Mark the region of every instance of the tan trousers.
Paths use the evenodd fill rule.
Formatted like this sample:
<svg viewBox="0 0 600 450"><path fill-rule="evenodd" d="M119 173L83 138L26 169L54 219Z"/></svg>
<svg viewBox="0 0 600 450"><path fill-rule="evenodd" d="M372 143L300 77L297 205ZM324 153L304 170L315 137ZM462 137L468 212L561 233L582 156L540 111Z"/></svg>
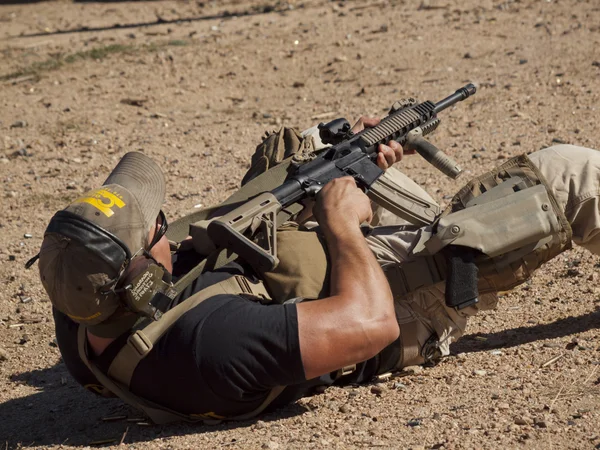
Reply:
<svg viewBox="0 0 600 450"><path fill-rule="evenodd" d="M600 256L600 151L569 145L558 145L532 153L529 157L542 173L562 208L573 229L573 242ZM476 306L457 311L445 306L444 283L439 283L429 288L396 300L395 306L398 323L400 324L404 358L399 363L399 367L424 363L420 350L433 334L437 335L441 355L449 355L449 344L464 333L467 323L467 318L480 310L495 308L498 297L494 294L483 295ZM375 207L374 214L375 231L367 238L370 247L382 266L389 264L400 264L411 259L410 252L419 232L417 228L379 207ZM388 170L388 176L392 176L396 182L413 193L433 202L426 192L402 173L392 168Z"/></svg>

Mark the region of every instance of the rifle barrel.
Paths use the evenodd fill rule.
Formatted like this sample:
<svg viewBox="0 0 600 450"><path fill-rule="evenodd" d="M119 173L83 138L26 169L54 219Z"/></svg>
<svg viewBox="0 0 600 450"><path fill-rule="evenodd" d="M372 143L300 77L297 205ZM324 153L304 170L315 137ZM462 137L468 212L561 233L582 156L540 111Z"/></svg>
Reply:
<svg viewBox="0 0 600 450"><path fill-rule="evenodd" d="M455 104L456 103L464 100L470 96L476 93L476 87L473 83L469 83L463 87L458 89L455 93L435 104L434 113L435 114Z"/></svg>

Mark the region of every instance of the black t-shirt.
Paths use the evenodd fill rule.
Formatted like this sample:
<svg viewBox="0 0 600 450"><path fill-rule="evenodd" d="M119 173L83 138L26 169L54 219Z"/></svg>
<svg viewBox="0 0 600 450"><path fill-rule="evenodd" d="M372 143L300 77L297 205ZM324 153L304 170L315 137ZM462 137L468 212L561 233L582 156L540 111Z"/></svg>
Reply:
<svg viewBox="0 0 600 450"><path fill-rule="evenodd" d="M140 363L133 374L131 389L137 395L182 413L226 417L246 413L258 407L275 386L288 386L269 409L295 400L310 393L315 386L333 384L333 376L325 376L306 381L299 346L296 304L274 304L264 305L242 296L224 294L207 299L180 317ZM93 390L100 384L78 356L77 345L77 324L55 309L54 315L58 345L68 370L79 383ZM249 275L249 271L236 263L214 272L205 273L177 300L176 304L194 293L235 274ZM380 365L377 357L358 365L357 370L339 381L356 383L371 380ZM106 373L113 358L129 337L125 334L116 340L93 362ZM185 255L179 255L174 264L174 277L182 273L192 261Z"/></svg>

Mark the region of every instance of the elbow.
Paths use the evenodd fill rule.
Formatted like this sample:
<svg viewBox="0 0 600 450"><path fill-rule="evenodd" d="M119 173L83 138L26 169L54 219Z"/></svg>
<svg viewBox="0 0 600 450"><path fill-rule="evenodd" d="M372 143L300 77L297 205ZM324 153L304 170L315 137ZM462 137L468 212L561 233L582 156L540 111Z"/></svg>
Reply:
<svg viewBox="0 0 600 450"><path fill-rule="evenodd" d="M379 351L383 350L387 346L397 340L400 334L400 330L399 325L394 314L388 315L383 319L379 329L380 335L379 339L381 347Z"/></svg>
<svg viewBox="0 0 600 450"><path fill-rule="evenodd" d="M368 327L365 327L363 322L363 337L362 342L363 344L361 361L374 357L386 347L398 339L400 333L400 329L398 323L394 314L384 316L378 319L370 322Z"/></svg>

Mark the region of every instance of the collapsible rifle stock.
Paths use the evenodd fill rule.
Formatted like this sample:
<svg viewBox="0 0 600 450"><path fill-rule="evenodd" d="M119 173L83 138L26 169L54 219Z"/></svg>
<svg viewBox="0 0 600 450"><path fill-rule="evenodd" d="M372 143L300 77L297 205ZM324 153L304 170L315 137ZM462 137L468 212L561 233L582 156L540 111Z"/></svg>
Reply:
<svg viewBox="0 0 600 450"><path fill-rule="evenodd" d="M278 265L276 241L277 216L280 211L306 198L314 197L326 183L336 178L352 176L360 187L378 204L414 224L423 225L432 223L439 212L438 206L424 201L398 186L377 181L384 172L376 164L378 146L395 139L407 150L413 149L446 175L455 178L461 173L460 167L449 157L423 138L437 128L440 122L437 113L474 94L477 90L473 84L468 84L436 104L429 101L404 107L395 104L389 114L376 126L352 135L346 121L336 123L333 132L332 127L320 126L323 142L334 144L315 159L299 166L289 175L284 183L271 191L262 193L242 205L211 222L207 229L210 238L216 247L229 249L262 270L269 271Z"/></svg>

